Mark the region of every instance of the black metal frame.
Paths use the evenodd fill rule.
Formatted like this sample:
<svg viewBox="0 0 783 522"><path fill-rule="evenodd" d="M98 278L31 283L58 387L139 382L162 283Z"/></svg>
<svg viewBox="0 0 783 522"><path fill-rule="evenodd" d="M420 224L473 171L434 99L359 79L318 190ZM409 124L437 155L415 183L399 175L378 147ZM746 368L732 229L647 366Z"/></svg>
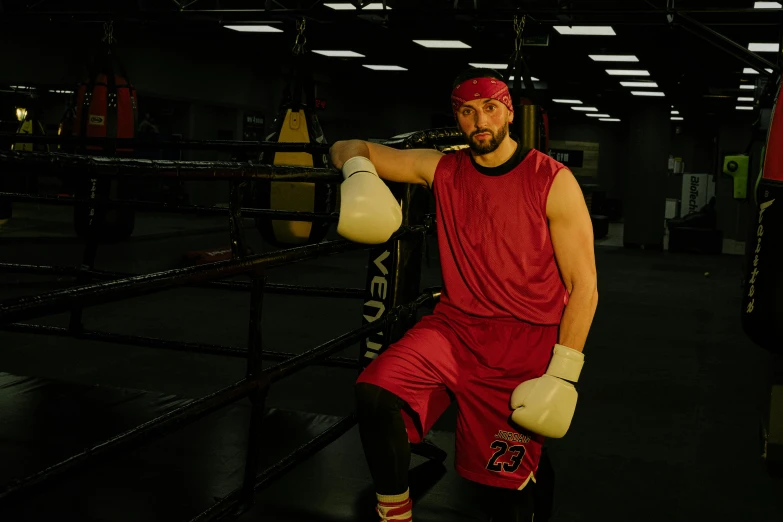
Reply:
<svg viewBox="0 0 783 522"><path fill-rule="evenodd" d="M9 272L48 275L67 275L74 276L83 271L92 278L97 279L110 280L136 276L140 274L101 271L93 269L89 270L83 267L56 266L44 265L31 265L4 263L0 263L0 270ZM267 283L264 288L266 293L289 295L305 295L313 297L350 298L360 298L364 296L365 289L359 288L346 288L279 284L278 284ZM245 291L250 290L250 283L238 281L214 281L195 285L196 287Z"/></svg>
<svg viewBox="0 0 783 522"><path fill-rule="evenodd" d="M193 520L216 520L251 506L256 492L351 429L356 422L355 414L345 417L271 467L259 473L260 434L267 391L272 384L314 363L360 370L361 358L340 358L333 355L381 328L414 320L418 309L434 303L440 295L439 289L426 290L411 301L388 309L382 317L299 355L264 351L261 322L264 293L352 298L365 297L365 289L318 288L292 285L275 285L266 283L266 270L272 267L334 254L374 247L342 240L322 242L259 255L248 255L241 221L243 215L264 215L301 220L336 219L337 214L268 211L241 208L243 191L253 179L275 179L280 172L286 180L334 182L341 178L333 170L221 162L169 162L141 161L124 158L95 158L75 155L1 152L0 166L26 167L33 164L33 175L52 171L96 179L144 173L151 176L168 175L192 179L225 179L231 186L228 210L220 209L221 214L228 212L232 259L149 274L127 274L95 270L93 265L99 241L93 234L87 238L81 267L65 267L0 263L0 270L42 274L65 274L76 276L77 286L0 302L0 329L18 332L68 336L116 343L247 358L246 377L240 381L100 443L34 474L12 482L0 491L0 503L12 502L67 475L185 426L224 406L248 396L252 405L243 485ZM166 340L85 330L80 319L85 307L163 291L183 286L194 286L249 291L251 303L248 325L248 345L246 349ZM413 236L418 242L433 224L421 216L413 227L406 223L388 241L391 248L399 248L399 243ZM19 323L23 320L64 311L72 312L68 328ZM46 201L62 204L79 203L75 198L40 198L0 192L0 198ZM159 210L159 206L107 200L93 205L128 205ZM177 212L219 211L211 208L166 206L166 210ZM250 275L250 283L217 280L238 275ZM444 454L436 448L424 448L432 458L443 458ZM264 360L281 361L275 366L263 370Z"/></svg>
<svg viewBox="0 0 783 522"><path fill-rule="evenodd" d="M165 212L228 215L232 258L251 262L255 257L246 257L244 233L241 223L242 217L262 216L281 219L336 222L339 218L339 212L323 213L247 208L241 207L247 183L278 170L276 165L257 165L241 162L199 162L177 161L175 167L181 177L188 179L227 179L230 184L229 208L170 204L144 201L101 198L98 203L94 200L0 192L0 201L33 202L58 205L90 204L102 207L131 207L137 210ZM161 173L156 165L168 165L166 161L141 160L141 164L131 158L97 157L52 153L13 152L8 155L0 152L0 163L26 170L27 165L43 166L35 174L49 173L52 169L70 176L83 176L103 178L126 175L153 175ZM240 348L178 341L89 330L82 325L82 306L73 306L68 328L14 322L2 327L2 312L0 308L0 329L17 332L76 337L82 339L197 353L246 358L248 351ZM117 283L121 279L147 280L149 275L107 272L94 269L99 240L91 234L86 241L80 267L65 267L0 263L0 271L36 274L71 275L79 286L97 280ZM264 292L291 295L306 295L310 297L364 298L367 290L359 288L338 288L273 284L263 285ZM236 150L240 156L255 148L256 142L232 141L174 141L171 146L185 145L195 148ZM332 169L310 169L299 167L284 167L296 180L335 183L342 178ZM253 282L192 280L184 285L238 291L251 291ZM107 138L79 138L43 136L45 143L75 143L88 142L93 145L104 145L108 141L121 141ZM349 358L331 357L319 363L328 367L357 368L357 362ZM281 362L291 359L295 355L287 352L267 352L266 356L269 360ZM287 150L305 150L313 147L309 144L287 143L280 148ZM440 131L423 131L430 141L444 137ZM232 172L227 176L208 172L213 165L221 169L228 169ZM94 172L83 172L80 166L91 164L98 167ZM18 141L19 135L0 135L0 141L6 138ZM62 290L49 296L67 296L71 290ZM126 147L134 147L141 140L126 140ZM255 169L251 172L242 171L247 164ZM314 150L325 149L325 145L315 144ZM272 147L274 142L263 142L264 147ZM407 227L402 227L396 237L405 232ZM58 165L63 161L70 165L66 168ZM144 164L153 168L151 172L146 171ZM131 170L124 174L119 171L126 168ZM432 227L430 222L421 232ZM216 271L227 270L219 266ZM120 166L118 170L108 165Z"/></svg>
<svg viewBox="0 0 783 522"><path fill-rule="evenodd" d="M106 147L110 143L117 149L150 150L203 150L241 153L251 157L257 157L265 151L288 152L325 153L330 149L328 144L314 143L282 143L267 141L205 140L173 139L148 139L143 137L131 138L111 138L72 136L34 135L22 135L15 133L0 133L0 148L5 149L12 144L21 142L39 145L59 145L65 147L74 147L83 149L88 146L95 146Z"/></svg>
<svg viewBox="0 0 783 522"><path fill-rule="evenodd" d="M173 4L156 8L139 6L137 10L125 10L121 13L107 9L95 9L93 5L80 9L7 9L4 14L9 20L20 19L30 22L38 18L47 22L94 23L108 20L151 23L190 23L204 25L216 25L222 23L255 22L261 16L266 20L293 20L303 18L316 19L322 22L343 22L356 21L355 11L330 10L314 3L308 8L302 8L301 4L282 1L275 2L266 9L244 2L214 1L212 8L201 3L186 9L179 9ZM441 7L422 7L412 0L401 5L398 1L392 10L372 12L373 14L399 22L427 17L444 19L460 17L468 24L492 21L511 21L523 8L525 13L543 23L564 23L563 16L593 17L593 23L620 22L643 24L656 23L665 24L665 16L672 9L662 8L617 8L617 2L606 2L606 7L572 8L557 6L542 2L521 6L511 2L486 1L481 3L478 8L455 8L446 3ZM782 9L756 10L749 8L695 8L676 10L683 13L724 17L729 20L740 15L762 19L767 15L782 13ZM580 18L579 23L587 21Z"/></svg>
<svg viewBox="0 0 783 522"><path fill-rule="evenodd" d="M159 160L102 156L85 156L51 152L47 153L20 151L1 151L0 156L0 166L5 174L14 173L59 176L73 176L93 178L173 178L185 180L259 180L301 182L338 183L343 180L341 174L334 169L322 168L311 168L283 165L264 165L251 162ZM25 142L23 138L16 142Z"/></svg>
<svg viewBox="0 0 783 522"><path fill-rule="evenodd" d="M763 75L780 75L781 69L779 66L767 60L716 31L680 11L672 11L673 21L674 24L702 39L717 48L731 55ZM766 70L767 68L772 70L772 73Z"/></svg>
<svg viewBox="0 0 783 522"><path fill-rule="evenodd" d="M15 481L0 492L0 501L7 501L34 490L67 473L77 470L171 432L239 399L250 396L253 405L246 477L241 492L237 491L209 510L211 514L224 503L238 504L251 502L253 493L289 469L294 463L302 461L297 456L300 450L308 455L321 448L352 427L355 420L352 416L339 422L340 428L333 427L328 436L323 435L280 462L274 469L257 478L257 434L260 427L266 391L272 384L344 349L378 328L411 316L421 307L430 303L437 298L437 290L427 290L412 302L394 308L377 321L358 328L302 354L294 356L267 370L260 369L263 355L260 322L264 284L263 270L268 267L303 259L300 252L312 257L312 250L307 246L288 250L284 256L267 257L254 263L246 263L242 260L230 262L246 273L253 273L248 349L248 366L246 378L212 394L169 412L21 480ZM187 273L187 277L176 278L167 273L154 274L142 290L129 289L129 285L139 284L139 279L134 277L125 279L114 285L89 285L71 290L0 302L0 326L18 317L31 317L67 310L76 306L85 306L120 300L135 295L174 288L193 278L219 277L226 261L198 267L197 274L186 268L174 272ZM349 246L341 242L344 251Z"/></svg>

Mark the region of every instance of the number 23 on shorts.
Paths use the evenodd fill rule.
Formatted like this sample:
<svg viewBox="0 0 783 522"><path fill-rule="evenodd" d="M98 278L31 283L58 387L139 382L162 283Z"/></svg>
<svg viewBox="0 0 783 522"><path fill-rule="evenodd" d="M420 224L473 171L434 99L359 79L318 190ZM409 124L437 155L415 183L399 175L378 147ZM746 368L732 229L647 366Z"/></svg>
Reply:
<svg viewBox="0 0 783 522"><path fill-rule="evenodd" d="M502 472L513 473L517 471L526 453L526 448L522 445L511 445L507 442L500 440L495 440L490 446L494 451L486 466L487 470L495 472ZM509 456L501 460L507 453Z"/></svg>

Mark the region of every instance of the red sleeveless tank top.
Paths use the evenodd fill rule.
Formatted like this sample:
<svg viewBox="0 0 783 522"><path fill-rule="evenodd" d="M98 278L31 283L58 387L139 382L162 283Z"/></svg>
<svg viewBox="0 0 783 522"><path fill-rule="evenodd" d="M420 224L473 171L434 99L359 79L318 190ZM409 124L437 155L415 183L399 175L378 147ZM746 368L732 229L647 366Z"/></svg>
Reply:
<svg viewBox="0 0 783 522"><path fill-rule="evenodd" d="M443 282L440 304L454 308L469 316L491 318L512 318L538 325L559 325L568 296L556 263L546 215L546 202L554 177L565 165L534 149L506 173L490 175L479 171L472 160L468 149L445 155L440 161L434 175L433 188L436 200L437 231Z"/></svg>

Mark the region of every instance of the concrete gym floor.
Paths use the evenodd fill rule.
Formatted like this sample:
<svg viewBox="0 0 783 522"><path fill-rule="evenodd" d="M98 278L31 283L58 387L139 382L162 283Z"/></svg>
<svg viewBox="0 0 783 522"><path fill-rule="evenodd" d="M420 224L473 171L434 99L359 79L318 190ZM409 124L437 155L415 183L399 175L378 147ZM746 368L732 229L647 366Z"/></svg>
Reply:
<svg viewBox="0 0 783 522"><path fill-rule="evenodd" d="M783 480L769 477L762 468L759 424L763 413L768 355L747 341L738 324L742 257L674 255L597 246L600 303L588 343L577 412L567 437L548 442L557 477L554 522L738 521L770 522L783 520ZM245 360L0 331L0 460L0 488L175 407L243 379ZM241 484L248 411L247 401L242 401L127 455L74 475L18 505L0 509L2 522L49 520L54 517L86 521L189 520ZM83 323L89 329L245 348L248 328L249 294L219 290L182 288L85 310ZM366 520L372 491L355 428L259 494L256 507L241 520L330 521ZM270 464L352 410L354 370L315 366L272 386L267 405L272 409L265 422L263 463ZM178 267L185 252L228 246L226 219L140 213L133 239L100 247L95 268L113 271L147 273ZM266 349L300 353L361 325L362 302L356 300L269 295L264 300L264 332ZM77 266L83 246L71 233L70 209L15 205L15 218L0 227L0 262ZM437 424L432 439L451 454L435 485L417 495L416 520L446 521L479 520L464 484L451 467L455 416L452 408ZM269 282L363 288L368 254L362 251L336 255L269 271ZM70 278L0 273L0 299L37 294L71 285ZM436 242L430 237L429 266L424 261L422 287L440 284ZM255 252L269 251L248 220L246 235ZM27 322L67 326L67 313ZM357 356L356 345L339 355Z"/></svg>

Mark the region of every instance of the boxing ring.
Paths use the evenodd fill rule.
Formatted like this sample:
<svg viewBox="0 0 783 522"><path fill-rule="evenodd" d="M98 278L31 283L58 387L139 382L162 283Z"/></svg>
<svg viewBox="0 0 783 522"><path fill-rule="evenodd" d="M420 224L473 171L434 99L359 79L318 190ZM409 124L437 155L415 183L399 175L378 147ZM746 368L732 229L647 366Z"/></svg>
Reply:
<svg viewBox="0 0 783 522"><path fill-rule="evenodd" d="M136 210L228 214L231 259L146 274L115 273L92 268L100 241L97 234L88 234L81 267L0 263L3 272L73 276L77 286L0 301L0 326L4 331L61 336L178 351L243 358L247 360L245 378L106 439L38 471L0 485L0 508L24 504L31 495L89 468L168 435L242 399L250 398L251 406L242 485L191 520L196 521L220 520L247 510L253 505L254 494L345 434L356 424L355 414L345 416L271 466L260 469L267 392L272 385L314 364L360 370L413 324L418 310L435 304L440 294L438 287L419 291L422 246L435 221L427 214L420 186L393 186L403 209L403 225L384 245L363 245L340 239L302 245L261 254L248 254L241 220L246 216L303 221L336 221L339 214L243 208L243 193L249 182L259 180L339 184L342 175L332 169L256 164L250 162L192 162L13 151L0 153L0 168L5 172L97 179L131 177L170 178L230 183L229 208L172 205L114 199L102 195L89 199L48 197L0 192L1 199L68 205L83 204L98 208L133 206ZM84 329L82 321L82 309L188 286L250 292L247 349L196 343L189 343ZM300 354L267 350L261 323L265 293L358 299L368 300L362 326ZM369 250L367 289L267 284L267 271L276 267L357 250ZM433 140L457 137L447 131L434 130L412 135L389 143L396 147L433 146ZM51 313L71 312L69 327L55 327L25 322ZM416 454L442 462L446 454L427 442L412 449ZM373 269L383 268L388 292L383 296L373 295L378 281ZM358 359L332 356L362 341ZM289 150L313 150L314 146L276 145ZM225 143L198 143L198 147L231 147ZM222 280L239 276L248 277L250 282ZM52 142L53 137L30 137ZM279 364L265 366L270 360ZM247 149L240 141L236 146Z"/></svg>

